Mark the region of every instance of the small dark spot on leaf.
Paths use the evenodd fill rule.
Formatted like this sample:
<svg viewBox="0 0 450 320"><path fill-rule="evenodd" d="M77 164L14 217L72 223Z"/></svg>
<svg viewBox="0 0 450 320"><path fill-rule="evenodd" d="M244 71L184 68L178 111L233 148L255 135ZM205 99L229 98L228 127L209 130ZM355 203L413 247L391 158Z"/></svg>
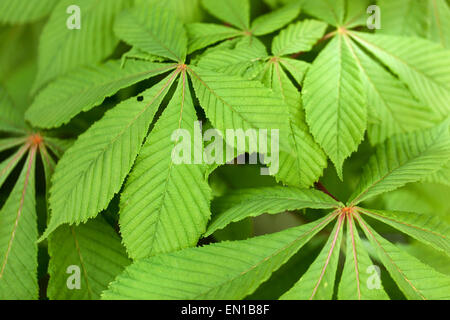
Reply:
<svg viewBox="0 0 450 320"><path fill-rule="evenodd" d="M138 101L140 102L144 100L144 97L142 96L138 96L137 98L137 102Z"/></svg>

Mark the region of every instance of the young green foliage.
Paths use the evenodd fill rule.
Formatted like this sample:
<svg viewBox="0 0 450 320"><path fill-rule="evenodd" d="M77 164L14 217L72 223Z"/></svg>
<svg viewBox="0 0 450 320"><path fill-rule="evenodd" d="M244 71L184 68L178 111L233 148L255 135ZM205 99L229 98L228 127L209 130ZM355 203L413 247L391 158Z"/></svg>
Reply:
<svg viewBox="0 0 450 320"><path fill-rule="evenodd" d="M249 298L370 300L403 297L410 299L450 299L450 235L448 198L450 173L450 67L449 34L450 8L447 0L380 1L382 30L369 31L366 27L370 2L365 0L195 0L29 1L18 0L0 2L1 43L0 128L0 299L39 299L44 291L50 299L239 299ZM275 131L279 136L267 138L267 151L253 143L238 144L216 164L205 134L210 130L219 133L214 142L228 132ZM81 7L81 29L69 29L70 5ZM241 165L240 159L260 156L257 165ZM228 141L213 151L229 151ZM27 46L21 45L28 33L33 34ZM268 146L280 148L275 155Z"/></svg>
<svg viewBox="0 0 450 320"><path fill-rule="evenodd" d="M321 252L296 284L279 299L331 299L336 290L340 299L384 299L388 297L380 283L374 289L370 285L366 270L373 265L361 242L355 223L363 230L376 252L375 258L381 261L407 298L416 299L448 299L450 292L450 277L432 269L382 237L367 223L365 216L379 220L403 232L448 254L450 250L450 227L437 219L422 214L379 211L354 206L353 202L346 205L336 201L327 195L316 194L310 190L292 189L282 187L278 189L262 188L249 190L238 197L230 195L234 205L222 213L211 223L209 234L231 222L235 222L250 216L302 208L307 205L312 208L336 208L323 218L302 226L272 234L239 241L221 243L193 249L188 249L172 254L166 254L136 262L112 283L102 297L106 299L229 299L243 298L255 291L255 284L260 284L267 279L267 274L261 271L256 275L244 270L258 270L264 267L266 263L271 263L271 273L281 266L277 259L281 254L290 256L300 249L300 245L293 245L301 239L301 246L328 223L335 219L335 226ZM347 246L341 287L334 287L341 241L344 234L344 225L347 229L346 238ZM266 248L270 248L270 243L275 240L281 247L273 253L256 252L259 242L264 241ZM169 278L160 279L157 275L159 270L171 268L180 264L188 268L181 271L174 270ZM208 266L212 254L227 259L226 267ZM408 168L400 167L397 174L415 176ZM281 241L293 232L297 237L292 243ZM402 146L403 140L396 137L387 142ZM362 194L368 194L373 186L364 184ZM380 174L389 175L389 168L380 167ZM168 290L173 280L180 284L175 289ZM402 184L395 184L382 191L398 188ZM429 165L438 170L441 166L442 162ZM433 149L429 154L439 154L444 151ZM200 286L196 281L197 276L203 279ZM247 250L250 243L253 250L251 254ZM246 286L244 281L252 281L252 285ZM242 265L242 261L253 264L250 266ZM223 291L224 283L227 283L227 291ZM142 286L150 289L143 293ZM446 156L450 157L450 150L446 150ZM309 231L305 234L303 230L309 226ZM435 141L433 145L439 145L441 141ZM449 136L444 136L448 143Z"/></svg>

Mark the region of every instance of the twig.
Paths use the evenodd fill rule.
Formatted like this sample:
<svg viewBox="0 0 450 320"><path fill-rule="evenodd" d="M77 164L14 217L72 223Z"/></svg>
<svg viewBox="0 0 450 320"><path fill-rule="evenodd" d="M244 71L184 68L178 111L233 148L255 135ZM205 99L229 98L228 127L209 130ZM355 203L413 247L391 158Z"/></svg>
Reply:
<svg viewBox="0 0 450 320"><path fill-rule="evenodd" d="M317 189L323 192L334 199L335 200L339 202L341 201L339 200L329 192L323 184L319 181L315 183L315 185L316 189Z"/></svg>

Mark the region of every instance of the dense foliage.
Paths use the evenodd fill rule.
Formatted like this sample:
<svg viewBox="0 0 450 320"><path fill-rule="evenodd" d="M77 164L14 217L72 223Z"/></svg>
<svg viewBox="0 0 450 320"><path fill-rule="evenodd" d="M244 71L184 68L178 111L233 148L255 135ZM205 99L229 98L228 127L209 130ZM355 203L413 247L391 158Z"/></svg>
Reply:
<svg viewBox="0 0 450 320"><path fill-rule="evenodd" d="M450 6L447 0L379 0L375 3L364 0L39 0L5 0L0 2L0 245L0 299L426 299L450 299L450 291L450 37ZM268 132L266 149L252 142L216 144L220 138L231 132ZM182 146L194 146L187 152L183 149L180 164L174 160L181 144L174 134L182 132ZM368 28L368 23L381 17L380 28ZM376 3L380 17L367 8ZM258 153L259 161L249 162Z"/></svg>

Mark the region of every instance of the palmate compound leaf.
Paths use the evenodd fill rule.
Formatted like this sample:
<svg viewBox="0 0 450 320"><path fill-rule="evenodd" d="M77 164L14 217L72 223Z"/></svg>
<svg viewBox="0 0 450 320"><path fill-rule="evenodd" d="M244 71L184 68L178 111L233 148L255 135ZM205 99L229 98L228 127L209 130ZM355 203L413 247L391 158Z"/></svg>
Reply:
<svg viewBox="0 0 450 320"><path fill-rule="evenodd" d="M372 269L374 268L374 263L371 259L362 242L353 219L350 215L347 215L347 222L345 261L338 289L338 300L384 300L389 299L380 281L379 286L372 286L371 279L373 275Z"/></svg>
<svg viewBox="0 0 450 320"><path fill-rule="evenodd" d="M319 178L327 164L325 154L313 139L305 122L305 118L302 108L300 94L298 90L289 78L285 70L289 72L300 85L309 64L305 62L284 57L269 57L263 44L255 39L251 42L241 41L233 48L226 48L215 50L204 55L198 63L200 67L232 75L238 74L247 79L258 79L267 87L271 89L285 101L288 107L289 121L287 129L289 142L291 146L290 152L281 151L279 171L274 175L277 179L288 185L303 187L309 187Z"/></svg>
<svg viewBox="0 0 450 320"><path fill-rule="evenodd" d="M274 214L290 210L298 210L306 208L323 209L329 209L336 208L341 204L319 190L310 189L304 189L289 187L278 187L269 187L239 190L226 195L220 201L230 202L235 204L227 210L216 215L211 222L204 236L208 236L216 231L225 227L232 222L240 221L248 217L254 217L265 213Z"/></svg>
<svg viewBox="0 0 450 320"><path fill-rule="evenodd" d="M429 299L449 299L450 295L450 277L446 275L436 271L432 268L424 264L414 257L401 250L396 246L379 235L375 230L365 223L361 217L357 214L356 216L357 220L373 247L375 247L378 259L382 262L396 283L408 299L426 300Z"/></svg>
<svg viewBox="0 0 450 320"><path fill-rule="evenodd" d="M130 170L146 136L151 122L162 100L175 78L177 72L173 72L158 84L140 94L141 100L134 97L124 101L106 113L104 117L88 129L62 157L53 175L49 202L52 214L46 230L41 239L45 238L60 225L64 223L78 224L96 216L101 210L105 209L115 193L119 191L124 180Z"/></svg>
<svg viewBox="0 0 450 320"><path fill-rule="evenodd" d="M128 267L123 274L118 277L102 295L102 299L228 299L241 299L250 294L276 270L282 265L316 234L322 230L336 215L332 214L308 224L286 230L273 234L256 237L247 240L218 243L198 248L191 248L171 253L140 260Z"/></svg>
<svg viewBox="0 0 450 320"><path fill-rule="evenodd" d="M20 175L11 193L3 207L0 210L0 300L15 299L38 299L37 268L37 245L36 241L38 236L35 202L35 161L37 148L33 147L29 153L27 159Z"/></svg>
<svg viewBox="0 0 450 320"><path fill-rule="evenodd" d="M450 227L441 219L431 214L422 214L411 212L402 212L364 209L362 208L358 210L365 215L369 216L391 226L432 247L450 256Z"/></svg>
<svg viewBox="0 0 450 320"><path fill-rule="evenodd" d="M130 4L130 0L115 0L105 1L77 0L75 3L71 0L60 0L54 9L41 34L39 45L38 73L34 85L34 89L38 89L51 80L68 72L78 67L89 65L100 62L112 53L119 41L114 35L113 30L113 23L117 14ZM76 22L75 18L70 18L70 14L76 15L77 10L71 5L76 5L80 11L80 25L79 29L71 29L66 24Z"/></svg>
<svg viewBox="0 0 450 320"><path fill-rule="evenodd" d="M343 226L345 221L345 216L341 214L327 242L317 258L310 266L306 272L294 286L280 297L281 300L307 300L331 300L333 293L341 243Z"/></svg>
<svg viewBox="0 0 450 320"><path fill-rule="evenodd" d="M305 78L303 90L303 101L306 114L306 120L314 137L335 165L338 175L342 180L342 167L345 159L353 153L363 139L366 127L367 117L366 99L358 65L351 53L348 36L338 33L314 61Z"/></svg>
<svg viewBox="0 0 450 320"><path fill-rule="evenodd" d="M33 22L43 18L50 13L59 0L41 0L37 1L21 0L16 0L12 1L0 1L0 23L5 24L20 24Z"/></svg>
<svg viewBox="0 0 450 320"><path fill-rule="evenodd" d="M352 41L350 49L361 70L361 76L366 89L367 101L370 112L377 118L368 124L368 135L372 144L377 144L383 142L388 138L398 133L403 133L432 126L440 120L434 113L431 108L415 99L406 86L382 67L382 66L372 59Z"/></svg>
<svg viewBox="0 0 450 320"><path fill-rule="evenodd" d="M187 39L186 32L181 21L172 12L168 10L161 4L157 4L154 2L147 2L142 5L137 6L120 14L115 24L114 29L116 33L122 40L148 53L164 57L177 62L184 62L186 57L187 45Z"/></svg>
<svg viewBox="0 0 450 320"><path fill-rule="evenodd" d="M279 9L258 17L253 22L250 29L248 22L243 23L244 19L249 21L249 18L244 18L246 10L249 10L249 4L247 0L216 1L211 1L207 0L203 2L207 9L217 17L235 26L227 26L210 23L196 23L188 24L187 28L189 39L189 47L188 52L191 53L195 51L224 40L240 37L246 40L252 41L257 36L265 35L283 27L298 16L300 10L299 1L293 2ZM236 23L229 22L236 18Z"/></svg>
<svg viewBox="0 0 450 320"><path fill-rule="evenodd" d="M425 39L370 34L350 31L350 36L384 63L390 69L406 84L414 95L421 101L429 106L439 115L444 118L448 116L450 107L448 101L450 101L450 50L443 49L440 45Z"/></svg>
<svg viewBox="0 0 450 320"><path fill-rule="evenodd" d="M26 113L26 118L34 127L50 128L57 127L68 122L75 116L81 112L90 110L95 106L100 105L106 97L111 96L121 89L153 76L163 73L175 68L174 64L153 63L129 60L122 69L120 66L121 61L111 61L99 66L82 68L57 80L41 91Z"/></svg>
<svg viewBox="0 0 450 320"><path fill-rule="evenodd" d="M135 259L172 251L195 245L200 237L204 232L210 216L209 203L211 196L211 191L205 178L205 166L201 163L202 149L202 140L200 128L193 125L198 120L190 93L185 71L183 71L176 91L172 99L146 140L128 180L121 198L120 225L124 243L130 256ZM188 149L179 150L186 145ZM200 152L200 161L197 159Z"/></svg>
<svg viewBox="0 0 450 320"><path fill-rule="evenodd" d="M379 194L394 190L408 183L422 180L425 177L436 172L445 165L450 156L450 144L449 121L445 121L440 125L434 128L395 136L389 139L383 144L379 145L374 154L369 160L362 173L361 179L349 201L354 205L369 198Z"/></svg>
<svg viewBox="0 0 450 320"><path fill-rule="evenodd" d="M48 244L50 257L49 272L50 277L47 291L48 297L52 300L67 300L74 299L78 300L99 299L101 292L107 288L109 284L130 262L118 236L113 229L101 216L78 226L61 226L50 236Z"/></svg>

